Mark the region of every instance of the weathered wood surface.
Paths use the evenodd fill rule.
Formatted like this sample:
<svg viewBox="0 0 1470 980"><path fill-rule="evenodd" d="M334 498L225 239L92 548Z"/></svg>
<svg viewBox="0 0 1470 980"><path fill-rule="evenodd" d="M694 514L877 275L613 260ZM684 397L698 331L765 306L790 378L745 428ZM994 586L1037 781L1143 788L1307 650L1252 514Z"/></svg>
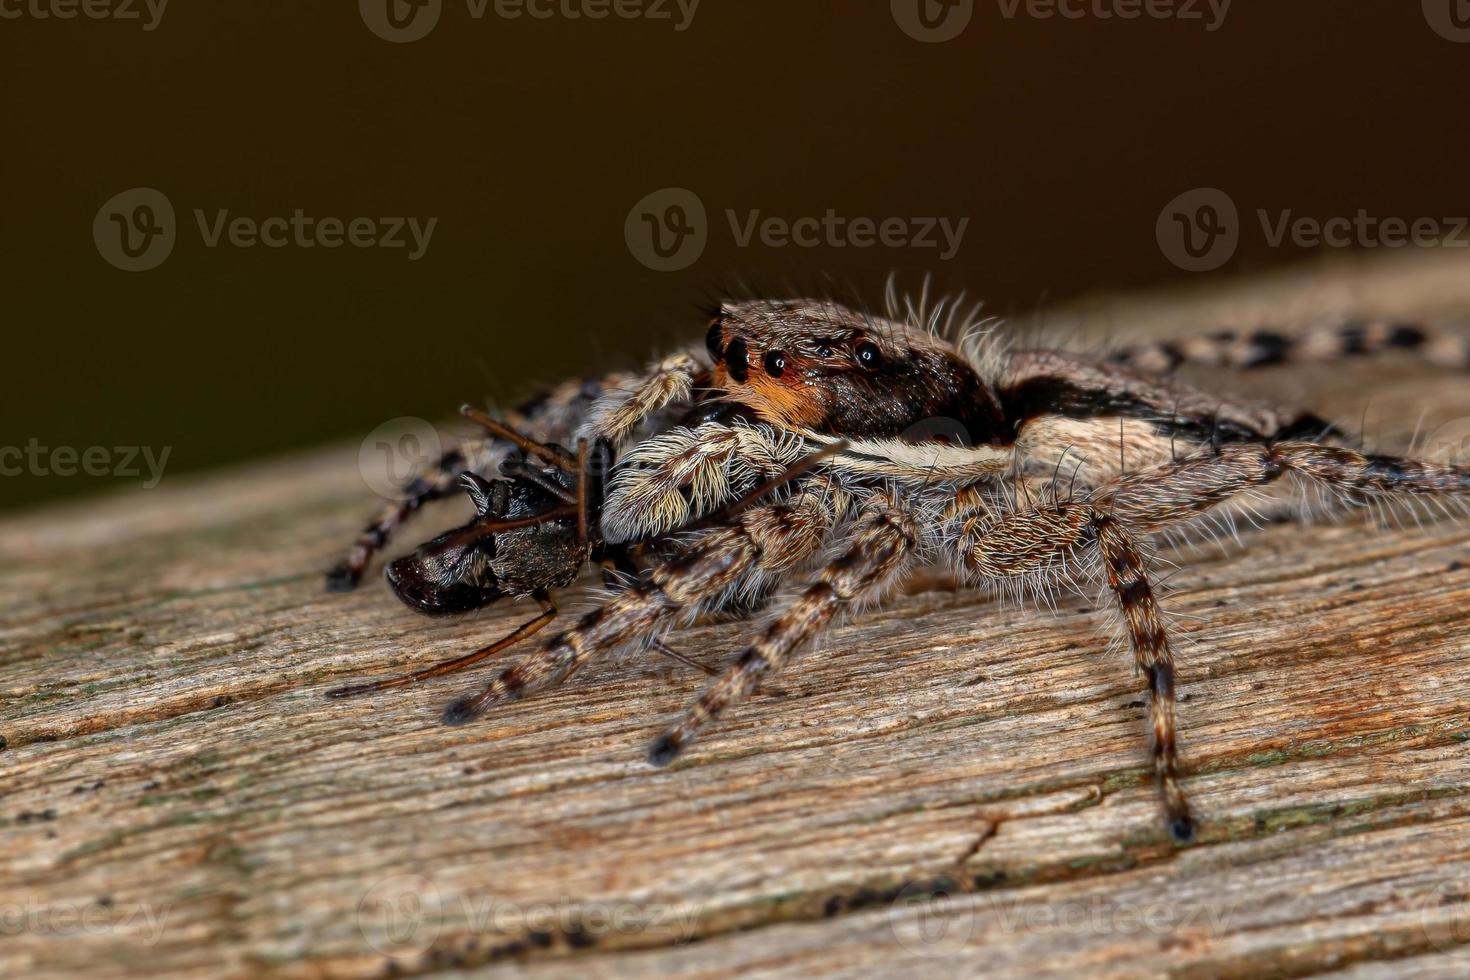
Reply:
<svg viewBox="0 0 1470 980"><path fill-rule="evenodd" d="M1360 518L1338 527L1276 526L1242 535L1243 553L1203 547L1176 553L1170 608L1179 615L1182 747L1203 829L1199 845L1178 851L1163 839L1152 788L1145 781L1139 682L1081 599L1067 599L1057 615L999 605L959 591L924 590L849 623L665 772L644 765L648 740L705 686L703 676L656 655L593 663L569 683L459 729L440 726L439 708L484 673L347 703L324 701L326 687L457 653L529 616L521 606L445 623L419 617L392 599L379 577L354 595L324 594L320 574L373 507L351 447L16 517L0 522L0 730L10 745L0 756L0 974L366 976L479 968L514 976L931 975L1302 975L1452 977L1470 969L1470 719L1470 524L1445 521L1379 533ZM1329 267L1197 296L1101 302L1047 319L1054 325L1146 336L1255 320L1295 322L1325 308L1436 316L1470 313L1470 265L1458 250L1434 256ZM1254 390L1301 396L1349 423L1364 418L1379 445L1402 446L1415 428L1470 436L1470 391L1466 378L1403 364L1313 371L1304 389L1277 371L1248 382ZM738 627L691 629L678 645L720 663L740 648ZM948 882L950 899L922 900Z"/></svg>

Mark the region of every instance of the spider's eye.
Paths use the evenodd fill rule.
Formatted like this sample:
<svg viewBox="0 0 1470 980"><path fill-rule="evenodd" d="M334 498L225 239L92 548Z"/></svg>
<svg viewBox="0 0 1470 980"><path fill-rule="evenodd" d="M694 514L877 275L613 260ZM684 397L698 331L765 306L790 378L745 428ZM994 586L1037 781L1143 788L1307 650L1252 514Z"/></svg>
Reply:
<svg viewBox="0 0 1470 980"><path fill-rule="evenodd" d="M726 369L732 379L741 384L746 382L748 375L747 347L744 340L737 336L727 344L724 353L724 360Z"/></svg>
<svg viewBox="0 0 1470 980"><path fill-rule="evenodd" d="M715 318L711 323L706 336L706 346L711 358L715 363L719 363L723 356L723 337L722 324L720 318Z"/></svg>
<svg viewBox="0 0 1470 980"><path fill-rule="evenodd" d="M764 367L768 375L774 378L781 377L787 364L785 353L781 351L768 351L764 358Z"/></svg>
<svg viewBox="0 0 1470 980"><path fill-rule="evenodd" d="M865 341L856 348L855 355L859 364L866 369L875 370L882 365L882 354L878 346L870 341Z"/></svg>

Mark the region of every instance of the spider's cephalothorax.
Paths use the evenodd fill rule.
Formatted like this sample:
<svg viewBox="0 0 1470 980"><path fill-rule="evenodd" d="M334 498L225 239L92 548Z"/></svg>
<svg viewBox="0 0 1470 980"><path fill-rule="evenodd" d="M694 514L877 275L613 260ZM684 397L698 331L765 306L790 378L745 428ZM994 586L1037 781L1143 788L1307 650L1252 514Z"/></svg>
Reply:
<svg viewBox="0 0 1470 980"><path fill-rule="evenodd" d="M661 641L664 631L705 614L747 615L797 575L806 580L764 620L748 646L680 721L653 743L650 761L666 765L711 721L744 698L838 616L883 598L918 564L946 566L975 586L1005 592L1045 590L1071 578L1096 576L1112 596L1150 696L1151 764L1174 838L1189 841L1196 827L1177 770L1174 727L1174 662L1167 625L1151 579L1148 539L1232 519L1269 492L1289 501L1294 490L1331 491L1347 503L1397 503L1425 497L1462 503L1470 496L1470 467L1366 454L1328 422L1308 412L1219 397L1157 376L1188 362L1250 367L1405 350L1442 366L1470 368L1470 342L1406 323L1353 322L1295 337L1265 329L1126 349L1104 358L945 340L913 307L881 318L821 300L728 303L713 312L704 343L660 361L643 373L564 387L513 417L514 429L482 418L492 437L460 448L369 529L330 581L350 586L396 525L468 470L476 520L389 567L397 591L418 606L472 606L505 595L534 595L543 613L491 646L407 676L335 692L355 693L459 670L542 628L557 614L545 593L569 580L588 558L610 559L624 574L605 603L445 712L446 723L464 724L495 703L565 679L598 654L632 641L691 662ZM605 447L614 462L595 487L555 444ZM508 440L557 470L496 472L487 460Z"/></svg>
<svg viewBox="0 0 1470 980"><path fill-rule="evenodd" d="M722 307L709 326L705 345L713 362L712 383L764 421L783 428L846 437L900 436L925 421L945 419L958 423L971 442L1000 443L1009 441L996 395L960 353L925 330L893 321L861 315L835 303L815 301L731 303Z"/></svg>

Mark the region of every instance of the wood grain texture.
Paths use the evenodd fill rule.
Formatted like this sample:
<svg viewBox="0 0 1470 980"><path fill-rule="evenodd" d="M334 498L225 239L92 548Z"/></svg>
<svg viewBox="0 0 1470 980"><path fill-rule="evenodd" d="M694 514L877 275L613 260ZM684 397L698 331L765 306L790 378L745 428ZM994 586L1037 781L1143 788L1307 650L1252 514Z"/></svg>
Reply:
<svg viewBox="0 0 1470 980"><path fill-rule="evenodd" d="M922 588L839 628L665 771L645 765L648 742L706 686L703 675L655 654L595 661L570 682L457 729L438 724L442 705L486 676L483 671L357 701L326 702L324 689L457 654L535 614L531 603L451 621L427 620L395 602L378 576L350 596L323 593L320 576L374 506L349 447L10 518L0 524L0 702L0 976L377 976L393 974L604 977L765 975L1458 977L1470 973L1470 526L1446 520L1381 532L1359 517L1338 526L1281 525L1241 534L1241 547L1174 550L1168 609L1177 617L1182 761L1202 825L1200 844L1180 851L1165 841L1147 769L1141 685L1091 601L1069 596L1056 613L1015 608L942 587ZM1290 324L1333 309L1440 318L1470 315L1470 263L1460 249L1434 255L1341 263L1190 295L1100 300L1041 318L1053 332L1151 337L1227 325ZM1219 388L1299 399L1368 432L1374 445L1402 449L1414 430L1470 435L1470 380L1398 362L1209 380ZM727 625L689 629L676 644L717 666L737 654L746 631ZM412 528L399 549L461 515L459 502ZM573 612L593 601L586 589L566 597Z"/></svg>

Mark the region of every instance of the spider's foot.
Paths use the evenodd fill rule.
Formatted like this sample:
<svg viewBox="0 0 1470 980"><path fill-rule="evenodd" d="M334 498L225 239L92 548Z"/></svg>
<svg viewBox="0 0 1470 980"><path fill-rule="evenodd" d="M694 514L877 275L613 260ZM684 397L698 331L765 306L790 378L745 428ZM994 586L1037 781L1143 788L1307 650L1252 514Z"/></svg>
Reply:
<svg viewBox="0 0 1470 980"><path fill-rule="evenodd" d="M361 572L344 560L326 572L325 581L326 590L330 592L346 592L354 590L360 584Z"/></svg>
<svg viewBox="0 0 1470 980"><path fill-rule="evenodd" d="M1181 845L1187 845L1195 842L1197 831L1197 823L1189 814L1172 817L1169 821L1169 830L1175 842Z"/></svg>
<svg viewBox="0 0 1470 980"><path fill-rule="evenodd" d="M441 718L442 723L449 726L458 726L466 724L478 718L483 711L483 707L475 696L465 696L450 702L446 707Z"/></svg>
<svg viewBox="0 0 1470 980"><path fill-rule="evenodd" d="M682 743L671 735L666 734L655 741L650 750L648 760L651 765L658 767L666 766L678 756L682 749Z"/></svg>

